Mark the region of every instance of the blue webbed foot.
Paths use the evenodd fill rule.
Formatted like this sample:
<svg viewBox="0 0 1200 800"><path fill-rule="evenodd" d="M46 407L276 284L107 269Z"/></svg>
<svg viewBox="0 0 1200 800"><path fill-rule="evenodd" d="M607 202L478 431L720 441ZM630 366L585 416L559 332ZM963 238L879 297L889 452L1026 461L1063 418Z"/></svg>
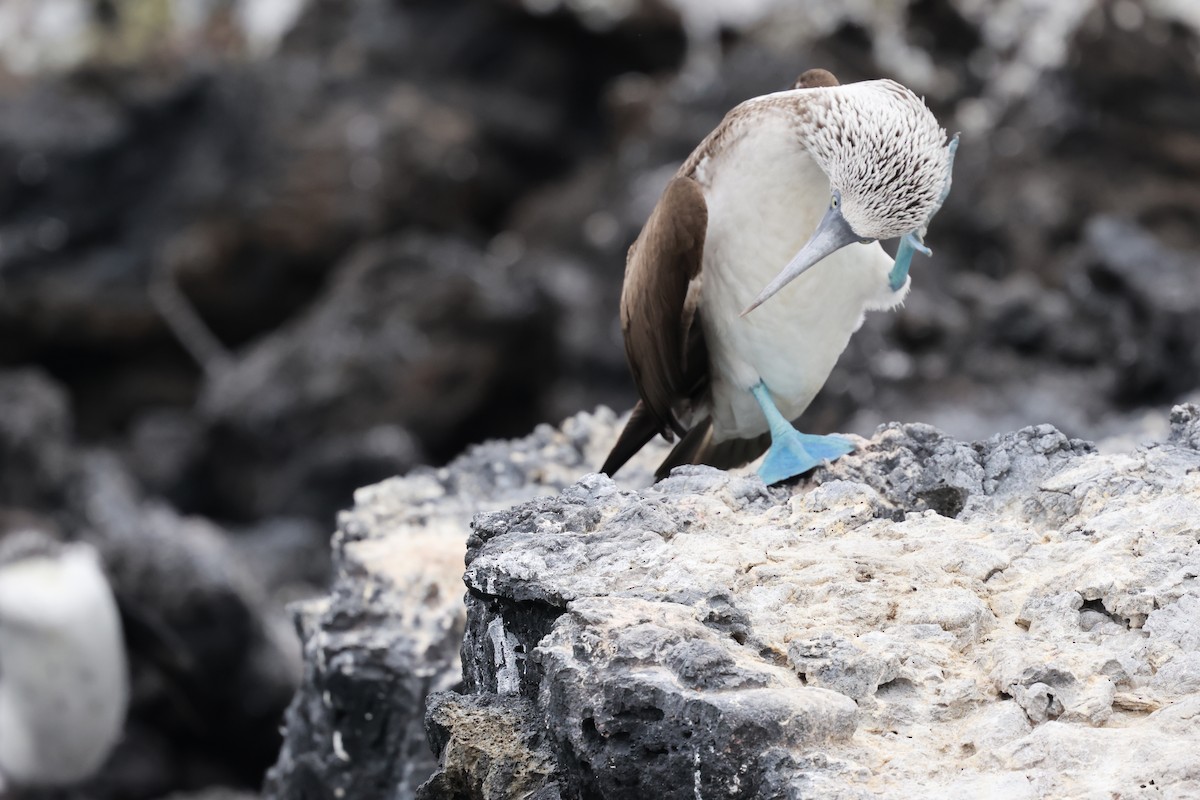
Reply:
<svg viewBox="0 0 1200 800"><path fill-rule="evenodd" d="M758 474L766 484L770 485L804 473L826 461L832 461L855 450L855 445L846 438L834 435L820 435L804 434L794 429L773 435L771 446L758 470Z"/></svg>
<svg viewBox="0 0 1200 800"><path fill-rule="evenodd" d="M772 443L758 471L764 482L769 485L806 472L826 461L833 460L854 450L855 446L847 439L834 435L816 435L800 433L780 414L765 384L761 381L750 389L763 411L771 433Z"/></svg>

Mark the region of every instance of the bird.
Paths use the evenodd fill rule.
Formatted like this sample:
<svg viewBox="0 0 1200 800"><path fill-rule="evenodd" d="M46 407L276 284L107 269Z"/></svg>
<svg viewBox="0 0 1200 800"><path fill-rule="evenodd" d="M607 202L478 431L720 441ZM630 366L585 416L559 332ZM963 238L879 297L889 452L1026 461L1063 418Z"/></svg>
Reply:
<svg viewBox="0 0 1200 800"><path fill-rule="evenodd" d="M63 786L83 780L98 770L121 738L129 699L128 667L117 604L94 547L84 542L61 543L33 530L9 533L0 544L0 784L23 788Z"/></svg>
<svg viewBox="0 0 1200 800"><path fill-rule="evenodd" d="M778 483L853 451L854 445L843 436L802 434L792 425L819 392L867 311L893 308L902 302L910 287L909 270L914 252L930 253L922 238L949 191L957 136L950 140L922 99L900 84L886 78L842 85L830 71L816 68L803 73L789 89L749 99L732 109L679 167L628 252L620 308L626 356L640 398L600 471L611 476L656 435L679 440L654 474L658 480L682 464L706 464L729 470L767 454L757 472L767 484ZM899 238L894 261L878 242Z"/></svg>

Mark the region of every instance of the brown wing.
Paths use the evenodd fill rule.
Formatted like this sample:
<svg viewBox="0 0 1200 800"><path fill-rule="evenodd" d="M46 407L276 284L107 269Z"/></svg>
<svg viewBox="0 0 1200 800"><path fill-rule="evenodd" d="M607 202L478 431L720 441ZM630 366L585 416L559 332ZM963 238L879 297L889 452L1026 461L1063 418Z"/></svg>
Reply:
<svg viewBox="0 0 1200 800"><path fill-rule="evenodd" d="M700 274L707 223L707 206L700 186L689 177L676 177L670 182L628 255L621 307L621 317L627 357L641 400L601 470L610 475L656 434L687 433L677 416L677 409L707 383L707 355L693 305L689 300L689 286Z"/></svg>
<svg viewBox="0 0 1200 800"><path fill-rule="evenodd" d="M682 436L686 431L675 416L675 407L688 393L685 377L687 354L684 347L694 320L694 309L687 309L689 284L700 274L707 223L707 206L699 185L691 178L679 177L671 181L629 253L622 297L621 316L627 356L640 397L662 432L669 428Z"/></svg>

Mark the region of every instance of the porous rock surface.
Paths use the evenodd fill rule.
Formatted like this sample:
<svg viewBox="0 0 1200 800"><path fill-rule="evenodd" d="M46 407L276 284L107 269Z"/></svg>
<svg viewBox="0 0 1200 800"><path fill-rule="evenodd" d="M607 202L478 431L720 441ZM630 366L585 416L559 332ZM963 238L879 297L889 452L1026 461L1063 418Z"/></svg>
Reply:
<svg viewBox="0 0 1200 800"><path fill-rule="evenodd" d="M266 781L266 798L412 798L437 766L425 733L426 696L460 685L462 677L459 655L465 620L462 579L464 547L474 514L504 509L563 489L598 464L615 431L616 414L603 408L594 415L581 414L556 429L544 424L523 440L479 444L445 468L426 468L357 491L355 508L342 514L332 545L335 574L329 596L297 605L298 626L306 660L303 683L287 713L284 746ZM484 702L476 711L447 703L440 719L431 707L431 726L459 730L464 719L477 734L469 773L486 772L492 753L496 761L491 783L499 794L542 775L522 750L520 762L505 759L503 740L482 731L517 730L515 719L534 719L506 698L494 708ZM631 474L647 482L652 469L653 451L631 463ZM455 776L442 774L441 785L453 783Z"/></svg>
<svg viewBox="0 0 1200 800"><path fill-rule="evenodd" d="M1196 406L1174 409L1168 441L1109 456L1046 425L966 444L921 424L885 425L855 453L791 486L765 487L754 474L689 466L650 488L630 489L592 473L549 495L569 474L580 475L614 435L613 415L582 416L517 443L487 445L452 466L368 488L340 524L338 591L306 617L310 673L341 675L318 692L308 683L292 712L289 743L305 728L296 708L333 703L332 726L310 739L345 767L389 764L389 792L406 768L411 792L416 748L388 750L389 739L351 734L368 713L395 713L410 732L421 702L416 693L379 692L357 721L336 706L366 685L397 686L419 675L430 690L456 683L458 565L453 544L476 509L467 549L463 685L429 699L427 725L441 764L418 798L481 797L973 797L989 790L1007 798L1184 797L1200 795L1200 460ZM431 623L443 633L435 665L402 658L428 637ZM646 470L635 464L629 481L645 483ZM315 769L309 786L321 787L329 774ZM523 493L529 500L507 509L500 504ZM418 562L439 538L437 559Z"/></svg>

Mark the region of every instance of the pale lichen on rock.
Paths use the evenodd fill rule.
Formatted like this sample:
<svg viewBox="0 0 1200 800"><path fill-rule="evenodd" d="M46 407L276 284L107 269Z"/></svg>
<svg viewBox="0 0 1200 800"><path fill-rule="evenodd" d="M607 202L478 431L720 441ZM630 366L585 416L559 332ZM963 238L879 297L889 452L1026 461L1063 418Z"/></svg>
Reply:
<svg viewBox="0 0 1200 800"><path fill-rule="evenodd" d="M755 476L687 466L653 487L634 489L593 473L568 484L612 438L614 414L585 415L517 442L489 444L449 467L367 489L341 524L345 591L360 591L398 562L417 572L416 551L386 561L349 557L362 543L392 540L397 553L434 528L449 553L460 553L468 514L478 510L467 544L462 686L431 700L430 734L442 762L418 797L512 797L502 778L519 773L523 795L539 797L969 797L988 789L1008 797L1185 796L1200 792L1200 548L1200 453L1188 436L1196 408L1178 407L1169 441L1109 456L1044 425L965 444L924 425L885 425L855 453L789 487L765 487ZM418 617L395 615L371 638L401 650ZM390 603L414 601L392 574ZM368 652L362 662L370 675L381 660ZM461 590L453 579L441 597Z"/></svg>

